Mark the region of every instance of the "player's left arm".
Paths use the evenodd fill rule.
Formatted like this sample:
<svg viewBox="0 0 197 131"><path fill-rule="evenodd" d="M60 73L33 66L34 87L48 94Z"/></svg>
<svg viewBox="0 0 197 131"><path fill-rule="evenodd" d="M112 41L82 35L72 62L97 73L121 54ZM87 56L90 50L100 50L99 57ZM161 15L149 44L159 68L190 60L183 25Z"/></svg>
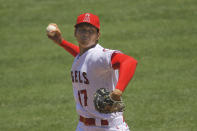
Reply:
<svg viewBox="0 0 197 131"><path fill-rule="evenodd" d="M136 60L133 58L129 56L122 53L113 53L111 59L111 61L113 69L119 69L119 78L115 89L111 94L112 99L116 100L120 100L120 98L123 92L132 78L135 72L137 64L137 60Z"/></svg>

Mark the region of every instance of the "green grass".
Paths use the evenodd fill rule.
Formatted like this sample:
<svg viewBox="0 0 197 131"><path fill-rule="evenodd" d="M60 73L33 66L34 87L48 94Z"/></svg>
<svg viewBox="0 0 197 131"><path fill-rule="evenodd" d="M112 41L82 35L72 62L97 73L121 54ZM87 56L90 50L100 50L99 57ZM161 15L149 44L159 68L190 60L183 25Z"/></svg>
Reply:
<svg viewBox="0 0 197 131"><path fill-rule="evenodd" d="M75 107L71 84L70 71L73 59L70 55L47 38L45 32L46 27L49 23L53 22L57 23L62 31L64 37L71 42L76 43L73 33L73 25L75 24L76 18L80 13L89 12L99 15L101 23L101 38L100 43L105 47L120 50L126 54L132 56L138 60L138 66L134 77L124 93L123 98L127 106L125 114L125 118L132 131L197 131L197 114L196 112L197 106L196 102L197 98L197 67L197 47L196 43L197 27L197 13L197 0L147 0L143 1L135 0L75 0L46 0L42 1L38 0L0 0L0 105L0 131L74 131L78 122Z"/></svg>

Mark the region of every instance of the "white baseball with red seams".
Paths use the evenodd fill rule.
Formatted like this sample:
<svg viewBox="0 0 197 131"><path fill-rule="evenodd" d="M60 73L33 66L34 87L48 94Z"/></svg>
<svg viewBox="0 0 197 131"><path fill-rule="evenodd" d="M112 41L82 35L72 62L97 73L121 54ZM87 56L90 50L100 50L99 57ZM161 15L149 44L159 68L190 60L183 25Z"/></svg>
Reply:
<svg viewBox="0 0 197 131"><path fill-rule="evenodd" d="M118 70L114 70L112 67L111 62L111 55L115 52L117 51L113 50L106 50L98 44L94 47L90 49L80 56L79 53L75 58L72 67L71 71L71 75L74 95L75 100L76 104L76 109L79 116L86 118L91 118L95 119L95 125L87 126L82 122L79 122L76 131L129 131L129 128L123 119L123 113L121 112L105 114L97 112L95 109L93 101L94 97L94 93L99 89L101 88L105 88L109 90L109 91L113 91L115 89L118 79ZM101 123L101 120L107 120L108 124L103 126Z"/></svg>
<svg viewBox="0 0 197 131"><path fill-rule="evenodd" d="M55 31L57 30L56 26L50 24L49 26L48 24L48 27L46 29L48 35L53 36L55 35Z"/></svg>

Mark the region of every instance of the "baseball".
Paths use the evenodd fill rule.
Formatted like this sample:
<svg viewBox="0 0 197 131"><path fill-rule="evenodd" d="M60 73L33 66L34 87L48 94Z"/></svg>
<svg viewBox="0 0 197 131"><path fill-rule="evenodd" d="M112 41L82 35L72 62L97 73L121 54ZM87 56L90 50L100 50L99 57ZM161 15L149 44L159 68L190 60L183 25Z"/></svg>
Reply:
<svg viewBox="0 0 197 131"><path fill-rule="evenodd" d="M49 25L46 29L46 30L48 34L48 35L53 36L55 35L56 27L53 25Z"/></svg>

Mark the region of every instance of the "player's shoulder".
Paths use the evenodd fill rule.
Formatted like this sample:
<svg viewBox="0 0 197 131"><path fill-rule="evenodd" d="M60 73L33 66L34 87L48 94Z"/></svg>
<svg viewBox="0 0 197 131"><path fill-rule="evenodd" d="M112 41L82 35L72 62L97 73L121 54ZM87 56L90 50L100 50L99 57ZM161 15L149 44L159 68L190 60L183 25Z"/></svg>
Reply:
<svg viewBox="0 0 197 131"><path fill-rule="evenodd" d="M118 50L116 50L108 49L103 47L99 44L97 44L91 52L90 55L92 60L93 58L95 62L96 61L110 61L111 59L112 54Z"/></svg>
<svg viewBox="0 0 197 131"><path fill-rule="evenodd" d="M94 53L100 53L98 54L97 55L101 54L99 55L103 55L114 52L116 50L108 49L103 47L99 44L98 43L94 49Z"/></svg>

